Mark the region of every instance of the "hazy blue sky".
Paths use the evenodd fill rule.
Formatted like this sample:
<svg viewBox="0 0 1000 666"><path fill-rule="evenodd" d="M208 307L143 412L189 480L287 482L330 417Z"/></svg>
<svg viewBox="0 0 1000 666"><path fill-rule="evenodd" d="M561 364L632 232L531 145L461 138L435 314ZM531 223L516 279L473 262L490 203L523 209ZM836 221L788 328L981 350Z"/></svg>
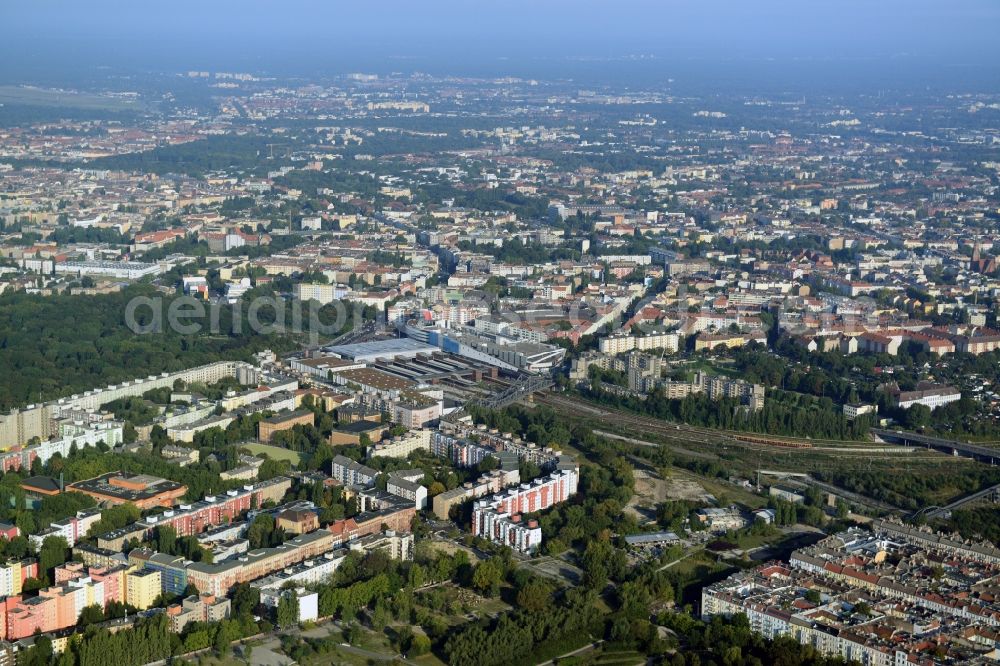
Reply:
<svg viewBox="0 0 1000 666"><path fill-rule="evenodd" d="M404 70L503 69L504 63L524 74L534 64L570 58L653 54L668 65L695 59L708 62L831 60L844 63L866 61L865 69L920 63L933 66L967 66L995 71L1000 63L1000 0L490 0L364 0L347 3L334 0L168 0L3 0L0 4L0 74L6 78L33 70L118 65L169 70L235 68L280 71L341 71L361 67Z"/></svg>

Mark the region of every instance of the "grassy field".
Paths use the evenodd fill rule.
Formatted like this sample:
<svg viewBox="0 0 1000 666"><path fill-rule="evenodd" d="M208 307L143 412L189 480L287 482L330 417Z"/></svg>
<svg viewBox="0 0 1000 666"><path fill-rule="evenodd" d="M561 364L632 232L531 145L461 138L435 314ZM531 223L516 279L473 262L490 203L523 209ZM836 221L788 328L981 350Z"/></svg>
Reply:
<svg viewBox="0 0 1000 666"><path fill-rule="evenodd" d="M479 618L495 617L500 614L511 610L511 606L500 598L486 598L467 590L450 585L445 585L421 591L417 595L417 601L427 610L451 626L463 625L474 617ZM438 604L430 604L432 596L437 598ZM437 608L432 611L432 606Z"/></svg>
<svg viewBox="0 0 1000 666"><path fill-rule="evenodd" d="M749 491L737 485L725 483L716 479L698 475L685 469L673 468L670 472L678 477L691 479L697 482L708 492L717 498L725 497L730 501L736 501L752 508L760 508L766 506L768 502L768 498Z"/></svg>
<svg viewBox="0 0 1000 666"><path fill-rule="evenodd" d="M396 650L386 633L366 630L352 643L351 648L363 651L363 654L337 645L333 651L325 654L314 654L306 657L302 662L307 666L324 666L331 663L339 664L364 665L379 663L399 663ZM431 652L407 661L428 666L443 666L444 662ZM336 632L331 632L330 636L337 636L338 641L343 638Z"/></svg>
<svg viewBox="0 0 1000 666"><path fill-rule="evenodd" d="M627 665L632 666L646 663L646 658L642 653L631 650L602 646L593 657L592 663L596 665L608 666L613 665Z"/></svg>
<svg viewBox="0 0 1000 666"><path fill-rule="evenodd" d="M300 456L297 452L275 446L259 443L252 443L241 446L255 455L263 454L275 460L288 460L294 465L298 464L300 460Z"/></svg>
<svg viewBox="0 0 1000 666"><path fill-rule="evenodd" d="M695 357L681 363L677 363L677 367L692 375L697 371L723 375L730 377L740 377L739 372L733 367L731 363L713 361L705 358Z"/></svg>

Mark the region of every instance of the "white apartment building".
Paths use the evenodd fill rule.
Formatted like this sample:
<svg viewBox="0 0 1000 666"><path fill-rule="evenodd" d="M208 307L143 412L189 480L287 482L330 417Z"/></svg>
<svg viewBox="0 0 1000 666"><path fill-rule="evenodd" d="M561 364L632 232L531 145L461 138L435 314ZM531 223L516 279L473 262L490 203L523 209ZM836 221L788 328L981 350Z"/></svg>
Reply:
<svg viewBox="0 0 1000 666"><path fill-rule="evenodd" d="M423 404L397 402L393 405L392 414L392 421L408 428L421 428L431 422L440 418L442 414L442 401L433 401Z"/></svg>
<svg viewBox="0 0 1000 666"><path fill-rule="evenodd" d="M349 291L348 287L343 285L331 284L298 283L294 287L293 294L296 299L303 301L314 300L322 304L327 304L345 297Z"/></svg>
<svg viewBox="0 0 1000 666"><path fill-rule="evenodd" d="M319 556L288 568L282 571L253 582L252 586L261 590L280 589L291 582L297 585L307 585L323 583L336 571L346 558L349 551L345 549L332 550Z"/></svg>
<svg viewBox="0 0 1000 666"><path fill-rule="evenodd" d="M421 510L427 507L427 488L420 483L424 476L423 470L402 470L391 473L388 477L386 490L390 493L413 502L415 508Z"/></svg>
<svg viewBox="0 0 1000 666"><path fill-rule="evenodd" d="M562 469L514 488L508 488L486 499L478 500L474 503L472 528L473 534L516 549L522 552L532 552L540 545L542 538L541 531L535 521L523 521L520 514L542 511L566 500L576 494L579 478L578 469Z"/></svg>
<svg viewBox="0 0 1000 666"><path fill-rule="evenodd" d="M354 461L342 455L336 455L331 464L331 476L344 485L357 485L366 487L372 484L378 475L378 471Z"/></svg>
<svg viewBox="0 0 1000 666"><path fill-rule="evenodd" d="M925 405L932 410L941 406L961 399L961 391L953 386L926 385L922 383L917 386L915 390L899 392L895 397L899 407L905 409L917 404Z"/></svg>
<svg viewBox="0 0 1000 666"><path fill-rule="evenodd" d="M44 463L57 453L67 458L74 445L77 449L95 447L99 442L103 442L110 447L115 447L123 441L123 423L115 421L102 421L88 424L79 423L71 427L63 426L62 438L42 442L30 449L34 451L40 461Z"/></svg>
<svg viewBox="0 0 1000 666"><path fill-rule="evenodd" d="M479 512L478 517L482 533L494 542L509 546L518 551L524 553L534 552L541 545L542 539L541 529L535 520L523 521L520 515L511 515L491 508Z"/></svg>
<svg viewBox="0 0 1000 666"><path fill-rule="evenodd" d="M368 457L380 457L405 458L415 451L421 450L430 451L431 447L431 441L434 431L429 429L421 429L419 430L412 430L403 435L385 441L379 442L370 447L367 453Z"/></svg>
<svg viewBox="0 0 1000 666"><path fill-rule="evenodd" d="M77 262L55 263L54 272L60 274L99 276L123 279L137 279L147 276L160 274L160 266L155 263L98 261L81 261Z"/></svg>
<svg viewBox="0 0 1000 666"><path fill-rule="evenodd" d="M843 412L846 418L852 421L861 416L867 414L874 414L877 410L877 406L870 404L843 404Z"/></svg>
<svg viewBox="0 0 1000 666"><path fill-rule="evenodd" d="M616 354L636 350L642 351L656 349L662 349L670 353L676 353L679 348L680 336L676 333L660 333L643 336L629 335L614 335L600 340L600 352L608 354Z"/></svg>

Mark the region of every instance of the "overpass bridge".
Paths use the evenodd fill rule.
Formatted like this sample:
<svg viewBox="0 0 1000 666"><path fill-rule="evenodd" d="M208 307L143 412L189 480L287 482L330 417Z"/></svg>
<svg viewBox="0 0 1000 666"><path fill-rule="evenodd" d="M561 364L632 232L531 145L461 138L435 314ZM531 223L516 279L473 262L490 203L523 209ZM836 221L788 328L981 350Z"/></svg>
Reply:
<svg viewBox="0 0 1000 666"><path fill-rule="evenodd" d="M940 451L949 455L966 457L992 465L1000 463L1000 448L996 448L941 438L905 431L878 429L871 429L871 432L886 442L905 445L917 445Z"/></svg>
<svg viewBox="0 0 1000 666"><path fill-rule="evenodd" d="M526 375L519 378L502 391L476 400L477 404L490 409L499 409L517 401L532 394L552 387L555 383L549 376Z"/></svg>
<svg viewBox="0 0 1000 666"><path fill-rule="evenodd" d="M949 455L966 457L976 461L992 465L1000 464L1000 448L996 448L905 431L878 429L872 429L871 432L886 442L904 445L917 445L942 452ZM914 516L922 516L928 519L948 518L952 511L968 504L983 500L995 502L1000 501L1000 484L974 492L944 506L930 506L918 511Z"/></svg>
<svg viewBox="0 0 1000 666"><path fill-rule="evenodd" d="M927 507L914 515L923 515L926 519L943 518L948 518L953 510L957 509L965 505L986 499L994 503L1000 501L1000 484L981 490L959 499L947 505L940 507L937 506Z"/></svg>
<svg viewBox="0 0 1000 666"><path fill-rule="evenodd" d="M522 375L516 379L502 391L488 395L471 399L465 403L462 407L449 415L446 419L456 419L463 414L468 406L475 405L490 409L500 409L532 394L552 387L556 384L551 377L539 375Z"/></svg>

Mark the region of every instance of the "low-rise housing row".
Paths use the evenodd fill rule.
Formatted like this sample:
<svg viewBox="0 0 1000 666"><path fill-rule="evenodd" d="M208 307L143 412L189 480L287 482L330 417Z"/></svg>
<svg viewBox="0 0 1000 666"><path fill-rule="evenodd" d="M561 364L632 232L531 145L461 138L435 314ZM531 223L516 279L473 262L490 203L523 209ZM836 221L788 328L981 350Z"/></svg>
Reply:
<svg viewBox="0 0 1000 666"><path fill-rule="evenodd" d="M702 616L745 614L754 630L773 640L786 635L827 655L835 655L867 665L886 666L915 663L970 663L987 660L995 651L995 637L1000 626L1000 609L995 600L993 581L1000 572L1000 552L991 545L962 542L942 534L887 521L876 521L871 532L856 528L828 537L816 544L793 552L788 564L770 564L740 573L702 589Z"/></svg>

